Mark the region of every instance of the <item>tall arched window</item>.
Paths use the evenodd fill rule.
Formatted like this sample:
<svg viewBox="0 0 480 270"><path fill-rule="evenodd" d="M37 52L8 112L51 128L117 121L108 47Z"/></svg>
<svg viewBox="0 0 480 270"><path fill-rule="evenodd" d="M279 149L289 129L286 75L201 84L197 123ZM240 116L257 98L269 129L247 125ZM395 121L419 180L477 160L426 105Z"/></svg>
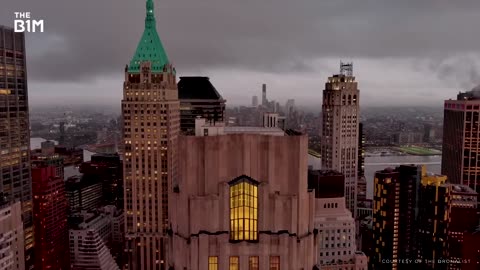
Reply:
<svg viewBox="0 0 480 270"><path fill-rule="evenodd" d="M249 241L254 241L258 240L258 182L246 176L242 176L235 179L230 182L230 239L236 241L248 240Z"/></svg>

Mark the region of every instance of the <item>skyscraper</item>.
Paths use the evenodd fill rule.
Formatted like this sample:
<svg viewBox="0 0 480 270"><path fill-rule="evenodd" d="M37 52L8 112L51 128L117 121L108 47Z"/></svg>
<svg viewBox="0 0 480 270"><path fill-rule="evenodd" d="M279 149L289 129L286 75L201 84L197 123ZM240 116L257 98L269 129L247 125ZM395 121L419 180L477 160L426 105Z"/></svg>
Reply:
<svg viewBox="0 0 480 270"><path fill-rule="evenodd" d="M246 128L233 130L223 126L212 127L203 124L198 136L180 136L179 151L181 155L179 185L177 192L173 193L171 199L176 205L171 210L172 231L171 236L173 244L169 269L202 269L206 270L229 269L269 269L273 270L286 269L316 269L316 244L313 225L314 203L314 193L307 188L307 150L308 138L304 135L288 136L271 134L265 135L264 130L273 128Z"/></svg>
<svg viewBox="0 0 480 270"><path fill-rule="evenodd" d="M266 84L262 84L262 106L267 107L268 107L268 103L266 89Z"/></svg>
<svg viewBox="0 0 480 270"><path fill-rule="evenodd" d="M122 114L124 122L124 143L125 147L124 162L125 214L127 269L141 270L146 269L166 269L165 262L167 238L166 234L169 227L168 210L169 190L177 181L177 143L180 126L179 103L175 69L170 63L157 32L153 0L146 0L146 7L145 30L130 64L125 69L125 78L122 105Z"/></svg>
<svg viewBox="0 0 480 270"><path fill-rule="evenodd" d="M442 166L441 173L447 176L450 183L467 185L475 190L479 191L478 185L480 185L480 153L477 142L480 130L480 85L468 92L459 93L456 100L446 100L444 103L444 114L442 160Z"/></svg>
<svg viewBox="0 0 480 270"><path fill-rule="evenodd" d="M180 128L183 135L194 135L195 131L195 118L200 117L204 118L209 122L215 123L216 122L224 122L225 106L226 100L222 98L222 97L210 81L208 77L180 77L180 81L178 83L178 95L180 102Z"/></svg>
<svg viewBox="0 0 480 270"><path fill-rule="evenodd" d="M258 96L252 96L252 107L256 107L254 108L258 107Z"/></svg>
<svg viewBox="0 0 480 270"><path fill-rule="evenodd" d="M56 167L43 165L32 169L32 180L34 213L35 243L35 269L43 270L44 269L58 269L65 270L70 269L68 253L69 242L68 238L67 217L67 213L68 203L66 198L64 180L57 176Z"/></svg>
<svg viewBox="0 0 480 270"><path fill-rule="evenodd" d="M345 195L347 208L351 211L353 215L356 215L356 195L358 167L358 138L359 116L359 90L353 74L353 64L345 64L341 63L341 73L328 78L323 94L322 115L323 115L321 141L322 169L331 169L339 171L345 175Z"/></svg>
<svg viewBox="0 0 480 270"><path fill-rule="evenodd" d="M373 222L373 255L370 259L372 269L405 269L411 266L394 262L386 264L385 260L393 260L410 259L415 258L416 254L415 252L416 222L418 214L418 192L421 180L422 170L422 166L406 165L402 165L394 169L388 168L384 170L376 172L374 182L374 199Z"/></svg>
<svg viewBox="0 0 480 270"><path fill-rule="evenodd" d="M25 37L23 33L15 33L13 29L0 26L0 172L0 204L5 203L12 203L16 201L21 201L22 207L22 219L24 223L25 247L25 269L33 269L33 250L34 242L32 212L32 198L30 168L29 137L29 123L25 49Z"/></svg>

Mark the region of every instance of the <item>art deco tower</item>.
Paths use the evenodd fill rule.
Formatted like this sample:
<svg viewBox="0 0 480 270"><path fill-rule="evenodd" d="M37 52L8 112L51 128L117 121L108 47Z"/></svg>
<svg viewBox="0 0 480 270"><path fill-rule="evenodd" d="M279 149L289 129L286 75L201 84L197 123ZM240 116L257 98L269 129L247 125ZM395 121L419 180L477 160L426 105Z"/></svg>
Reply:
<svg viewBox="0 0 480 270"><path fill-rule="evenodd" d="M175 70L168 59L156 29L153 0L147 0L146 7L145 29L132 60L125 70L124 95L122 102L122 112L124 123L124 141L125 147L124 164L125 211L126 251L128 262L126 269L143 270L166 269L165 255L167 242L166 233L169 225L168 212L168 193L176 179L177 171L177 139L180 127L179 112L179 104Z"/></svg>
<svg viewBox="0 0 480 270"><path fill-rule="evenodd" d="M347 208L356 216L356 192L358 168L359 104L359 90L353 74L353 64L345 64L341 63L341 73L328 78L323 94L322 115L323 115L321 141L322 169L330 169L339 171L345 175L345 195Z"/></svg>

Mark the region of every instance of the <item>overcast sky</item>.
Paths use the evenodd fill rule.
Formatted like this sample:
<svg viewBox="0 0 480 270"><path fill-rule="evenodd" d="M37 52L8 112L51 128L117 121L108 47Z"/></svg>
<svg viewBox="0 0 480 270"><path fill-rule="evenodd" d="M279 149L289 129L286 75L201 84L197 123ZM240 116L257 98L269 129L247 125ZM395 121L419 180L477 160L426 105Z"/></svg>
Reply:
<svg viewBox="0 0 480 270"><path fill-rule="evenodd" d="M321 92L328 76L338 72L340 60L354 62L354 73L359 83L362 105L442 105L442 99L454 98L459 90L467 90L480 83L480 0L260 0L154 0L158 31L171 62L175 65L179 76L199 75L208 76L229 104L249 104L253 95L261 96L261 83L268 83L268 97L284 103L288 98L295 98L297 103L312 106L321 103ZM120 104L125 65L130 61L143 31L145 8L145 0L1 0L0 24L13 26L14 11L30 11L33 19L45 19L45 33L27 33L29 96L31 104L78 103Z"/></svg>

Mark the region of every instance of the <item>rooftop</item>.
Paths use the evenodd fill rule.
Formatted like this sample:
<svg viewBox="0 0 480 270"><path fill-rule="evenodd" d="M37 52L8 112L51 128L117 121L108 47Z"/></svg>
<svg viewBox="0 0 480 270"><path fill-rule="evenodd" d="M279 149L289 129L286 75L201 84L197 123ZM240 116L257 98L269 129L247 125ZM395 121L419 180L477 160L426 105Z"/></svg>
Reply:
<svg viewBox="0 0 480 270"><path fill-rule="evenodd" d="M210 81L208 77L190 76L192 77L180 77L178 84L178 91L179 99L206 99L210 100L212 99L219 100L223 100L222 96L218 92Z"/></svg>
<svg viewBox="0 0 480 270"><path fill-rule="evenodd" d="M260 134L267 135L280 136L284 136L285 132L281 129L280 128L260 127L237 126L236 126L226 126L224 130L225 134L239 134L243 133L250 134Z"/></svg>

